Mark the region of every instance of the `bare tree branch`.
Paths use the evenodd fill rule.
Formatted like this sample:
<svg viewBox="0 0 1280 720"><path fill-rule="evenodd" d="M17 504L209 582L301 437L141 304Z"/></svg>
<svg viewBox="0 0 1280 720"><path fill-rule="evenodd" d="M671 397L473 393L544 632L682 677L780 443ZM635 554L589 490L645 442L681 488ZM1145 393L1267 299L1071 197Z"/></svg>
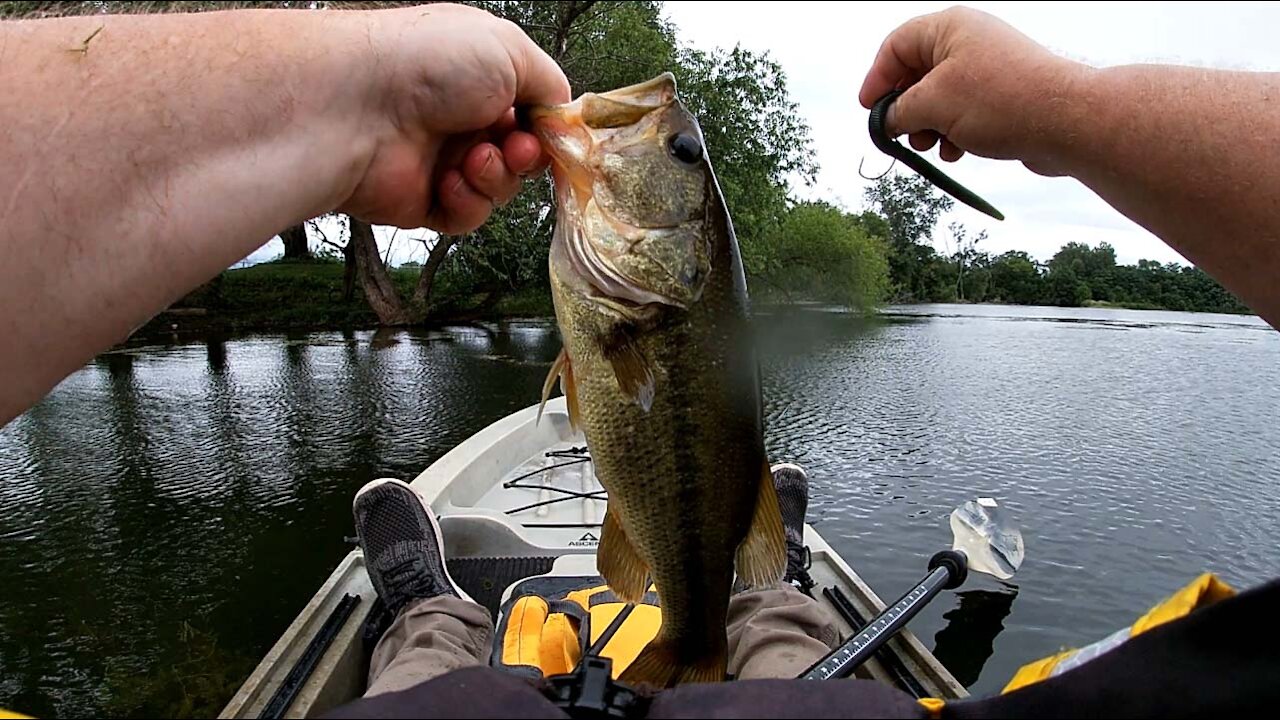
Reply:
<svg viewBox="0 0 1280 720"><path fill-rule="evenodd" d="M463 236L453 236L439 235L436 243L431 249L423 266L414 292L412 301L416 306L425 307L430 300L435 278L450 249L461 240Z"/></svg>
<svg viewBox="0 0 1280 720"><path fill-rule="evenodd" d="M382 258L384 266L389 266L390 257L400 228L395 228L388 244L387 249L384 257Z"/></svg>
<svg viewBox="0 0 1280 720"><path fill-rule="evenodd" d="M568 36L574 22L584 13L596 4L596 0L585 0L581 2L574 0L559 6L566 9L559 19L552 45L554 59L558 62L563 60L568 48Z"/></svg>

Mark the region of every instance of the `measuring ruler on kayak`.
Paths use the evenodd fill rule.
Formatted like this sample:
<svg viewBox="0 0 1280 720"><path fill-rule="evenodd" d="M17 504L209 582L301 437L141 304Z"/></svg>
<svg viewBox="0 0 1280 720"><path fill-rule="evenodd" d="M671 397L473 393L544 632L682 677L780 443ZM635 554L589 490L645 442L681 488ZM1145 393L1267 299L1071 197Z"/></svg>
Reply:
<svg viewBox="0 0 1280 720"><path fill-rule="evenodd" d="M1025 558L1021 532L1003 517L995 500L991 498L979 498L963 504L952 512L950 522L953 535L952 549L936 553L929 561L929 574L842 645L800 675L800 679L819 680L839 679L852 676L857 668L873 656L941 591L958 587L967 579L969 569L1004 580L1013 576Z"/></svg>
<svg viewBox="0 0 1280 720"><path fill-rule="evenodd" d="M948 549L934 555L929 564L930 572L925 578L869 623L853 637L802 674L800 679L825 680L847 678L896 634L935 596L943 590L957 587L962 584L967 576L967 559L963 553Z"/></svg>

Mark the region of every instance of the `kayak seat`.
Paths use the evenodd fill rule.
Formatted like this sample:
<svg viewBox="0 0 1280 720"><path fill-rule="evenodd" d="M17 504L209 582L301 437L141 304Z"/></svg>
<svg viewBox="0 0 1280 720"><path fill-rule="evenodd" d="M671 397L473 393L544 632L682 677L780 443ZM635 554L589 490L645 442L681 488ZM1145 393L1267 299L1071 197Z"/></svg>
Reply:
<svg viewBox="0 0 1280 720"><path fill-rule="evenodd" d="M492 617L497 618L501 599L506 589L519 581L550 572L556 559L553 555L542 557L466 557L447 560L448 571L453 580L472 598L487 609Z"/></svg>
<svg viewBox="0 0 1280 720"><path fill-rule="evenodd" d="M536 677L549 677L572 672L582 657L626 606L609 588L601 576L551 576L531 577L518 582L499 610L490 665L510 672ZM652 585L647 593L599 653L612 660L614 679L618 677L657 633L661 620L658 597Z"/></svg>

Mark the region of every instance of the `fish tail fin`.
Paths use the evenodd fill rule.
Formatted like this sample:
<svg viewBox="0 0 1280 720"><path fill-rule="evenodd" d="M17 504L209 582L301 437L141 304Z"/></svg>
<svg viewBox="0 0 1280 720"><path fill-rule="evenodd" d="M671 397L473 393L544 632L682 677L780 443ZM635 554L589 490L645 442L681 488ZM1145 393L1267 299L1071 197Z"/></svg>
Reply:
<svg viewBox="0 0 1280 720"><path fill-rule="evenodd" d="M700 657L692 664L682 663L675 643L659 635L646 646L635 659L618 677L621 682L637 686L646 685L661 689L689 683L712 683L725 681L727 673L727 647L723 644L717 652Z"/></svg>
<svg viewBox="0 0 1280 720"><path fill-rule="evenodd" d="M786 544L780 509L771 471L766 461L762 471L762 476L758 488L758 496L749 532L737 550L736 565L739 577L750 587L765 587L781 581L785 575L786 565Z"/></svg>

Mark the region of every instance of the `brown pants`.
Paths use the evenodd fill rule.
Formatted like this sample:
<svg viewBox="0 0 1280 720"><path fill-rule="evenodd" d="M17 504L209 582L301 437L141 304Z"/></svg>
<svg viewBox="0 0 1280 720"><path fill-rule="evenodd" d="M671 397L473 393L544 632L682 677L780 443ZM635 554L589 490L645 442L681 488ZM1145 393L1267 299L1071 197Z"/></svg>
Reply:
<svg viewBox="0 0 1280 720"><path fill-rule="evenodd" d="M367 696L406 689L458 668L489 664L494 626L488 612L478 604L450 596L441 596L414 604L402 611L378 643L372 656ZM826 608L788 584L780 584L774 587L740 593L731 597L728 616L728 672L740 679L794 678L838 645L839 630Z"/></svg>

